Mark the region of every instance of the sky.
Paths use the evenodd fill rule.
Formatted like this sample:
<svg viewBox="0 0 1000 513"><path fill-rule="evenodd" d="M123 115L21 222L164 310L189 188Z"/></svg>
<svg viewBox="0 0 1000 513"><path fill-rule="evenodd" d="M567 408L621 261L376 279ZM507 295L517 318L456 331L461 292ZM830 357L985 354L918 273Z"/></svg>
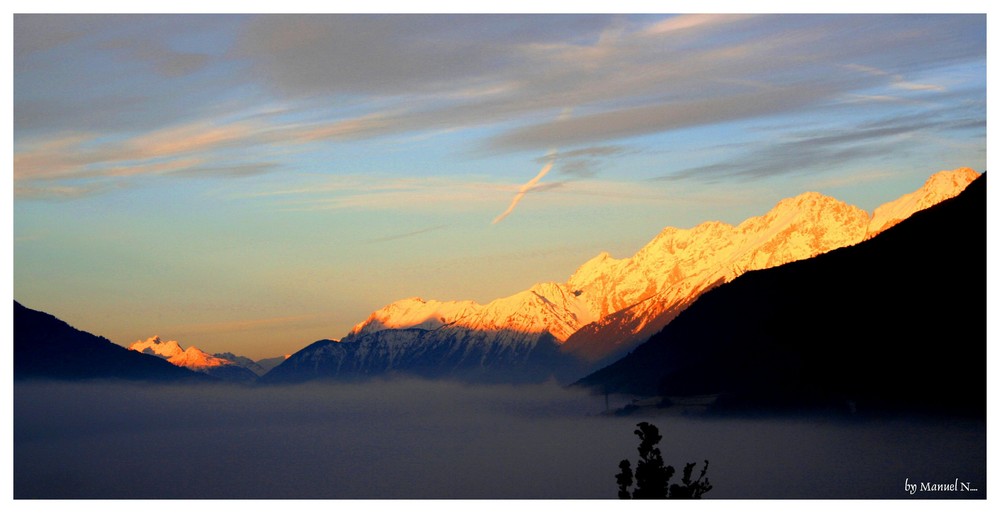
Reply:
<svg viewBox="0 0 1000 513"><path fill-rule="evenodd" d="M974 15L191 15L62 15L13 16L13 299L123 345L155 335L212 352L232 351L255 359L291 353L321 338L339 339L376 309L401 298L492 301L545 281L565 281L578 266L602 251L627 258L667 226L686 228L714 219L734 224L766 212L783 198L814 190L870 210L917 188L934 172L961 167L986 169L986 15Z"/></svg>

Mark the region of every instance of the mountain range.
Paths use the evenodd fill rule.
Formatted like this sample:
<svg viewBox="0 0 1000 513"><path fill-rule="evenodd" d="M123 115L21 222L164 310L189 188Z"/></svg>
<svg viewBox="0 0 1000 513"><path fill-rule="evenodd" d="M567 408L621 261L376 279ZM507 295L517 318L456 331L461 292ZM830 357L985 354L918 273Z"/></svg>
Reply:
<svg viewBox="0 0 1000 513"><path fill-rule="evenodd" d="M177 341L162 341L158 335L147 339L134 342L127 349L163 358L174 365L203 373L227 381L249 383L253 382L257 379L258 374L245 367L246 363L241 361L242 365L230 359L216 355L210 355L193 346L183 349Z"/></svg>
<svg viewBox="0 0 1000 513"><path fill-rule="evenodd" d="M848 347L852 355L874 352L843 332L843 327L885 338L896 336L886 327L869 330L851 320L881 316L890 327L918 311L911 324L920 327L936 317L913 302L924 303L956 319L953 304L961 304L978 316L985 303L981 295L961 296L960 290L936 287L958 275L976 291L985 267L977 258L985 239L975 223L953 216L946 221L916 221L945 206L972 182L984 183L976 172L966 168L933 174L920 189L877 208L873 214L813 191L781 201L767 213L735 225L709 221L689 229L666 228L632 257L617 259L604 252L582 265L564 282L539 283L522 292L484 305L471 301L440 301L409 298L391 303L358 324L341 340L320 340L289 356L258 361L228 353L210 354L155 337L133 343L129 351L102 338L78 331L50 315L28 309L15 302L15 378L201 379L269 383L301 382L316 379L352 380L399 374L481 381L518 382L555 378L566 384L614 362L620 362L584 379L581 384L631 394L673 396L702 392L724 398L721 404L736 404L774 393L740 395L739 390L754 390L753 380L739 362L759 362L762 369L782 369L777 363L814 358L797 351L748 353L739 334L711 341L679 343L681 329L712 333L706 328L684 328L710 308L717 329L744 330L749 338L761 324L745 312L755 312L775 334L782 325L795 326L801 341L821 340L824 347ZM813 272L831 276L812 288L833 291L816 298L815 291L772 287L706 307L757 279L767 270L777 273L857 250L861 256L846 260L836 269ZM861 393L819 390L838 398L833 403L879 402ZM793 320L756 310L759 306L797 313ZM863 248L885 246L895 262ZM941 250L971 253L967 265ZM964 340L986 340L974 330L956 333ZM809 305L826 315L835 312L850 322L810 314ZM811 390L808 385L787 378L788 390ZM917 338L920 329L898 328L894 333ZM904 244L900 241L898 233L918 233ZM818 366L816 375L829 377L832 370ZM951 240L960 234L973 242ZM946 337L944 329L927 331ZM916 361L913 367L932 371Z"/></svg>
<svg viewBox="0 0 1000 513"><path fill-rule="evenodd" d="M599 391L661 397L665 405L679 397L709 396L716 411L820 408L859 411L944 412L983 417L986 409L986 175L973 181L961 194L901 220L887 215L884 233L862 243L771 269L750 272L705 294L666 327L623 359L582 379L579 384ZM904 201L917 204L911 196Z"/></svg>
<svg viewBox="0 0 1000 513"><path fill-rule="evenodd" d="M617 259L603 252L582 265L564 283L539 283L522 292L481 305L473 301L442 301L408 298L386 305L355 326L342 340L320 340L297 352L262 378L267 382L294 382L320 378L355 379L398 372L429 377L447 376L490 381L535 381L552 377L569 381L614 361L669 324L704 293L747 272L806 259L873 238L915 212L958 194L979 175L973 169L963 168L933 174L920 189L880 206L872 213L812 191L782 201L764 215L751 218L735 226L713 220L688 229L668 227L630 258Z"/></svg>

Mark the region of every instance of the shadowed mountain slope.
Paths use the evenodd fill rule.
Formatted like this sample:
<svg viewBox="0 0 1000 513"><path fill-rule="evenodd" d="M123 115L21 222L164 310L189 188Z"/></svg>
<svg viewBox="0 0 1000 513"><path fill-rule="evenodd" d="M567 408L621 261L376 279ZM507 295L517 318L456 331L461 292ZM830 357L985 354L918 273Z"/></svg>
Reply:
<svg viewBox="0 0 1000 513"><path fill-rule="evenodd" d="M419 329L394 329L379 331L361 339L349 342L320 340L298 351L258 380L261 384L294 383L318 379L349 381L396 375L407 375L433 379L447 378L479 382L501 382L506 383L541 382L549 378L565 357L559 353L557 344L545 333L533 346L507 343L512 339L519 340L531 335L519 332L455 330L450 337L442 337L440 331Z"/></svg>
<svg viewBox="0 0 1000 513"><path fill-rule="evenodd" d="M944 412L985 416L986 382L986 186L984 173L958 196L917 213L870 240L809 259L766 270L750 272L703 295L660 332L623 359L582 379L579 384L603 391L667 397L719 394L715 407L720 410L744 410L818 408L847 408L865 411Z"/></svg>
<svg viewBox="0 0 1000 513"><path fill-rule="evenodd" d="M210 378L173 365L160 358L129 350L117 345L102 337L78 330L49 314L29 309L14 301L13 333L14 357L14 380L36 379L82 380L87 379L117 379L151 381L215 381Z"/></svg>

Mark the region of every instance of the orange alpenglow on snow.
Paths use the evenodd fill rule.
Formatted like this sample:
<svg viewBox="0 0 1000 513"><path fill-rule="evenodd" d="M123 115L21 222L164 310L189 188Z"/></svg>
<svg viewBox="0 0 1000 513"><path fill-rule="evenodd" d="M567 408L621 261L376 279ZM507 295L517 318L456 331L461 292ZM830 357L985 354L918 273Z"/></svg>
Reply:
<svg viewBox="0 0 1000 513"><path fill-rule="evenodd" d="M158 335L142 341L137 341L130 345L128 349L161 357L165 359L176 366L194 369L201 369L235 364L231 361L208 354L193 346L183 350L177 341L162 341Z"/></svg>
<svg viewBox="0 0 1000 513"><path fill-rule="evenodd" d="M482 305L473 301L440 301L411 298L396 301L371 314L365 321L356 325L345 340L350 340L392 329L444 330L466 329L488 332L515 332L533 340L547 331L566 350L593 362L615 350L606 342L610 338L625 344L645 338L666 325L701 294L748 271L764 269L811 257L871 238L918 211L957 195L980 174L969 168L942 171L930 177L920 189L878 207L873 213L812 191L781 201L763 216L750 218L735 226L712 220L689 229L666 228L632 257L617 259L603 252L582 265L565 283L539 283L523 292Z"/></svg>

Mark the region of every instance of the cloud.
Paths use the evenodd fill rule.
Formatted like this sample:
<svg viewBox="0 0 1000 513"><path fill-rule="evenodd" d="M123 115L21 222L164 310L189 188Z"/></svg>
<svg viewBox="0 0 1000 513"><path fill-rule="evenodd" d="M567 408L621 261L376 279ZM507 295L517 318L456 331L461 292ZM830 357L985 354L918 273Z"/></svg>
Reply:
<svg viewBox="0 0 1000 513"><path fill-rule="evenodd" d="M636 153L639 151L620 145L601 145L586 147L559 153L558 157L560 165L556 169L560 175L573 177L578 179L583 178L591 178L597 175L599 169L603 167L610 158ZM548 155L535 159L536 163L543 164L549 159ZM538 185L533 190L541 190Z"/></svg>
<svg viewBox="0 0 1000 513"><path fill-rule="evenodd" d="M565 84L564 96L580 106L573 120L516 127L490 141L494 149L515 150L596 143L696 127L798 112L835 101L848 94L888 85L903 91L941 92L941 87L904 79L941 65L947 58L955 62L973 58L982 49L974 34L956 39L946 31L955 30L954 19L940 19L942 27L930 27L935 18L760 16L725 20L726 35L710 42L689 35L681 40L673 33L639 32L611 44L602 54L608 65L590 74L573 75L577 83ZM860 40L844 40L843 32L869 29L873 32ZM913 33L917 29L926 30L927 39L916 45ZM852 70L838 64L845 61L871 63ZM941 45L930 49L923 47L930 40ZM605 103L597 108L597 98L603 98Z"/></svg>
<svg viewBox="0 0 1000 513"><path fill-rule="evenodd" d="M572 119L536 125L514 130L496 139L493 143L500 148L523 149L544 146L576 145L635 136L646 134L732 121L794 110L830 97L831 87L821 83L816 83L806 87L768 89L724 97L684 102L673 102L623 109L576 117Z"/></svg>
<svg viewBox="0 0 1000 513"><path fill-rule="evenodd" d="M507 209L495 218L492 222L492 224L497 224L505 218L511 213L527 192L531 191L542 178L550 171L554 164L554 154L552 160L542 168L536 176L520 187L518 191L513 198Z"/></svg>
<svg viewBox="0 0 1000 513"><path fill-rule="evenodd" d="M898 155L904 146L900 141L913 137L953 130L961 130L979 127L979 120L948 120L946 112L939 111L935 113L924 112L914 115L883 119L862 124L856 127L807 131L803 130L786 136L787 140L754 145L744 152L724 161L674 172L658 178L664 180L696 179L710 182L733 178L745 180L763 178L785 174L844 167L858 161L882 158L887 155Z"/></svg>
<svg viewBox="0 0 1000 513"><path fill-rule="evenodd" d="M191 166L169 173L175 175L196 178L239 177L244 177L260 175L272 172L281 168L280 164L272 162L255 162L243 165L223 166Z"/></svg>
<svg viewBox="0 0 1000 513"><path fill-rule="evenodd" d="M295 97L344 93L371 95L408 95L442 91L449 94L474 90L487 91L507 85L511 70L516 78L522 65L526 64L518 46L554 40L574 34L583 39L609 22L606 17L588 16L365 15L258 16L241 29L233 55L251 62L250 72L278 91Z"/></svg>
<svg viewBox="0 0 1000 513"><path fill-rule="evenodd" d="M115 188L122 188L122 184L115 185L90 183L83 185L49 185L41 186L29 184L15 184L13 190L15 197L23 199L50 200L69 200L103 193Z"/></svg>
<svg viewBox="0 0 1000 513"><path fill-rule="evenodd" d="M848 69L862 72L881 77L889 77L892 81L891 86L897 88L912 91L927 91L943 92L947 89L943 86L932 84L923 84L911 82L904 79L902 75L898 74L894 75L882 70L872 67L853 64L849 64L844 67Z"/></svg>
<svg viewBox="0 0 1000 513"><path fill-rule="evenodd" d="M729 15L707 14L686 14L672 17L654 24L645 30L646 34L656 36L686 31L695 32L691 29L699 29L714 28L726 25L753 17L753 15Z"/></svg>
<svg viewBox="0 0 1000 513"><path fill-rule="evenodd" d="M491 182L439 177L410 178L358 175L335 175L304 183L301 187L263 190L234 196L242 199L268 202L271 207L283 211L317 211L351 209L366 210L430 210L463 211L479 208L485 203L496 202L505 186Z"/></svg>
<svg viewBox="0 0 1000 513"><path fill-rule="evenodd" d="M92 29L94 24L97 20L93 18L79 18L38 14L14 14L13 37L15 71L31 64L27 59L34 55L59 46L76 42L87 33L88 29Z"/></svg>
<svg viewBox="0 0 1000 513"><path fill-rule="evenodd" d="M243 19L239 16L84 14L17 15L14 20L14 104L15 136L48 134L65 131L95 131L111 135L173 125L218 109L241 85L231 72L220 72L222 53L227 46L225 34ZM215 71L206 73L211 65Z"/></svg>
<svg viewBox="0 0 1000 513"><path fill-rule="evenodd" d="M102 49L114 50L127 55L131 58L147 62L155 72L165 77L174 78L188 76L204 69L210 61L210 56L205 54L173 51L164 45L152 39L142 39L138 40L118 40L103 44Z"/></svg>
<svg viewBox="0 0 1000 513"><path fill-rule="evenodd" d="M359 116L312 122L284 122L279 118L287 112L278 111L258 113L254 111L231 113L221 118L205 118L117 137L98 136L97 132L62 132L46 137L23 137L14 144L14 181L35 181L34 189L62 186L52 181L63 181L71 179L149 175L166 175L208 177L245 177L282 169L281 155L306 150L310 144L365 137L382 128L386 114L377 112Z"/></svg>
<svg viewBox="0 0 1000 513"><path fill-rule="evenodd" d="M509 205L510 185L497 182L438 177L415 179L362 175L339 175L308 180L295 187L280 189L270 188L231 195L231 199L262 202L269 208L284 211L332 211L350 209L354 210L464 212L482 209L486 205ZM550 191L547 204L561 206L595 205L606 202L614 204L623 203L634 204L639 201L657 203L665 198L646 183L592 179L584 181L561 181L536 184L531 191Z"/></svg>
<svg viewBox="0 0 1000 513"><path fill-rule="evenodd" d="M13 160L13 177L15 181L30 179L40 179L65 176L73 174L85 168L90 161L82 148L95 139L94 135L82 133L62 134L47 139L24 142L20 145L15 145Z"/></svg>
<svg viewBox="0 0 1000 513"><path fill-rule="evenodd" d="M106 175L109 169L157 170L148 160L205 159L204 169L250 169L257 158L284 170L287 154L314 151L316 143L390 136L449 133L481 127L461 151L489 153L620 146L617 141L697 127L794 114L850 99L944 99L954 84L941 80L939 71L985 58L985 16L711 15L655 16L483 15L49 16L16 16L15 21L14 125L17 179ZM63 155L31 154L32 143L88 136L89 142L63 148ZM566 161L561 171L580 177L593 176L597 160ZM577 105L574 118L543 122L566 105ZM872 109L890 108L897 101L871 102ZM281 111L260 113L260 105L277 106Z"/></svg>
<svg viewBox="0 0 1000 513"><path fill-rule="evenodd" d="M448 227L450 225L438 225L417 230L369 239L368 243L380 243L393 241L408 238L443 229Z"/></svg>
<svg viewBox="0 0 1000 513"><path fill-rule="evenodd" d="M119 145L108 145L108 149L120 153L108 159L127 160L169 157L213 150L238 145L247 145L253 143L266 127L262 127L252 122L218 122L206 119L176 126L166 127L130 138Z"/></svg>

